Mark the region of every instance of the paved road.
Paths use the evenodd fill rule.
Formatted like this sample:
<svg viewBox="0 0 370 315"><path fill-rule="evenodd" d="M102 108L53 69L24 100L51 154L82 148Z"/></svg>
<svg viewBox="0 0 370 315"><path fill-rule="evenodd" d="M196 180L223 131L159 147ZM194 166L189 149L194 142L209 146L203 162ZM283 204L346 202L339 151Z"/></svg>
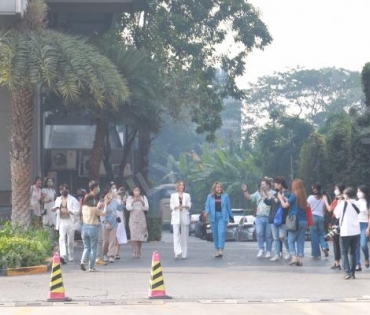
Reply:
<svg viewBox="0 0 370 315"><path fill-rule="evenodd" d="M139 260L130 259L130 246L126 245L121 248L122 260L99 268L99 273L80 272L78 260L62 267L63 282L67 296L74 300L68 307L78 306L82 309L86 307L93 312L109 304L109 310L135 310L135 314L142 314L137 309L143 310L150 307L153 314L172 314L180 314L192 305L199 311L203 309L228 310L251 310L253 314L259 314L259 305L264 305L263 310L272 309L277 315L276 309L294 309L301 314L322 314L311 311L307 313L301 311L302 305L313 310L315 304L322 308L328 304L337 306L322 313L327 314L344 303L346 307L338 309L346 310L350 306L352 310L369 307L370 297L369 285L370 269L359 272L356 280L342 280L342 272L328 269L333 261L332 257L315 260L309 258L309 242L306 243L306 256L303 267L291 267L285 261L271 262L267 259L256 259L257 250L255 242L242 243L229 241L226 245L224 259L213 258L214 252L212 243L200 240L192 236L189 243L189 258L185 260L174 260L170 233L164 233L163 241L144 244L143 257ZM49 294L50 274L0 278L0 314L15 314L22 309L34 311L36 306L51 305L46 300ZM161 262L167 294L174 298L167 301L147 301L152 251L158 251L161 255ZM77 244L75 256L79 258L82 251L82 244ZM59 306L53 306L53 313L58 314ZM28 311L21 314L34 314ZM227 311L228 315L235 312ZM5 309L10 312L3 313Z"/></svg>

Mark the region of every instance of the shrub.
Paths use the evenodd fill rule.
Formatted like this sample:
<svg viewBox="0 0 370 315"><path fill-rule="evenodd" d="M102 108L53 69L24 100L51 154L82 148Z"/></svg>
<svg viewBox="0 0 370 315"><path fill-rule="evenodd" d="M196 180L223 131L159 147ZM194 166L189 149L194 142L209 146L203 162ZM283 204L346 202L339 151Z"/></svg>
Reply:
<svg viewBox="0 0 370 315"><path fill-rule="evenodd" d="M0 230L0 268L10 268L32 266L43 264L46 258L51 254L52 250L51 242L52 238L51 231L47 229L35 229L35 228L24 231L19 228L13 228L10 223L6 223Z"/></svg>

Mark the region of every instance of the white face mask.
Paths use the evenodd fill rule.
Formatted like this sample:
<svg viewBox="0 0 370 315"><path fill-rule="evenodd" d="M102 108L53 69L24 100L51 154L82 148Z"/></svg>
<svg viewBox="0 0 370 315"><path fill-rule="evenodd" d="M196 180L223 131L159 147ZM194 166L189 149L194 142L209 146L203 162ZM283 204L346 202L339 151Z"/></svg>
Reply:
<svg viewBox="0 0 370 315"><path fill-rule="evenodd" d="M115 188L113 188L112 191L112 193L115 193L113 194L117 193L117 189Z"/></svg>
<svg viewBox="0 0 370 315"><path fill-rule="evenodd" d="M364 193L362 192L357 192L357 198L359 199L363 199L364 197Z"/></svg>
<svg viewBox="0 0 370 315"><path fill-rule="evenodd" d="M340 195L340 191L337 189L335 189L334 192L335 196L336 196Z"/></svg>

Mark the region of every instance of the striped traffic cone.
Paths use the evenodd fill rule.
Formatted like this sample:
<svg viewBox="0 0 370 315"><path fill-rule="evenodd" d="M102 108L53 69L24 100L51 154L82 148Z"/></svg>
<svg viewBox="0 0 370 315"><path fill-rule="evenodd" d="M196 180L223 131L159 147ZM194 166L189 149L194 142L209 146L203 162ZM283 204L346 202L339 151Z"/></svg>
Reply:
<svg viewBox="0 0 370 315"><path fill-rule="evenodd" d="M47 301L54 302L67 301L71 301L71 299L65 296L65 292L63 283L61 267L60 258L59 254L56 252L53 257L52 269L49 298L48 297Z"/></svg>
<svg viewBox="0 0 370 315"><path fill-rule="evenodd" d="M152 261L151 273L150 282L149 295L149 299L171 299L171 297L166 295L164 282L160 260L160 255L157 251L153 252Z"/></svg>

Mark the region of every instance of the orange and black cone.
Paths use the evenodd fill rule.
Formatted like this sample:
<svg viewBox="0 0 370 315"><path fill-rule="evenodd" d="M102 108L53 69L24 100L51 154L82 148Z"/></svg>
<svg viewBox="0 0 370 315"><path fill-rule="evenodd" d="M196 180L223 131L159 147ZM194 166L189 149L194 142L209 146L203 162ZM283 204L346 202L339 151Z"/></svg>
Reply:
<svg viewBox="0 0 370 315"><path fill-rule="evenodd" d="M48 297L47 301L54 302L67 301L71 301L71 299L65 296L65 292L63 283L61 265L60 261L60 257L58 253L55 253L53 257L52 269L49 298Z"/></svg>
<svg viewBox="0 0 370 315"><path fill-rule="evenodd" d="M160 261L160 256L158 252L153 252L152 260L151 275L150 280L149 299L171 299L171 297L166 295L164 282L161 264Z"/></svg>

